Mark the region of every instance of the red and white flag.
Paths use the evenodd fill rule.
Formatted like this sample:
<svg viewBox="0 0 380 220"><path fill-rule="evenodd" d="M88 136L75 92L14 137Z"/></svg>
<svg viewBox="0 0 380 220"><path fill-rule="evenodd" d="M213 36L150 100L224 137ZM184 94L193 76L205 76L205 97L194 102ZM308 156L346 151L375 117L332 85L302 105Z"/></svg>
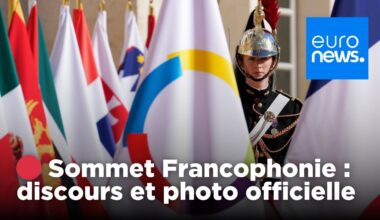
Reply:
<svg viewBox="0 0 380 220"><path fill-rule="evenodd" d="M51 65L54 76L55 84L57 90L57 94L60 107L67 140L72 157L77 163L92 162L110 162L112 161L110 156L102 144L97 130L95 118L92 113L91 104L91 99L88 94L87 82L75 33L68 5L62 5L61 7L59 24L57 33L51 56Z"/></svg>
<svg viewBox="0 0 380 220"><path fill-rule="evenodd" d="M128 117L128 113L126 105L126 101L119 79L117 75L117 71L113 60L111 50L109 45L109 41L107 31L107 12L104 10L99 11L92 38L93 44L94 56L99 72L101 76L104 93L106 100L110 118L113 133L116 145L120 147L122 143L121 139L123 130L125 126Z"/></svg>

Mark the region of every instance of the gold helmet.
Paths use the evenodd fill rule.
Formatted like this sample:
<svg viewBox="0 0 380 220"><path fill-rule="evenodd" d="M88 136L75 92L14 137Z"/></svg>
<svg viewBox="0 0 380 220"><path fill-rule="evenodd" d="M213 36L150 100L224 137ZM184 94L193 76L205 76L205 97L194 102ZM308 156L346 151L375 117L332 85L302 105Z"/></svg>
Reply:
<svg viewBox="0 0 380 220"><path fill-rule="evenodd" d="M270 70L266 76L260 79L254 81L260 81L271 75L271 74L276 68L278 64L280 56L280 47L277 40L276 35L276 30L275 25L271 24L272 32L266 30L263 26L265 15L261 0L258 0L258 4L254 12L253 17L253 21L254 27L250 27L250 23L247 24L247 30L244 32L236 51L237 66L242 73L247 77L247 75L241 67L241 55L244 55L261 58L268 57L273 57L273 63ZM273 5L277 6L277 10L275 12L276 18L271 20L277 20L271 23L277 23L278 17L278 6L276 0L263 0L266 2L272 1L266 4L270 6Z"/></svg>

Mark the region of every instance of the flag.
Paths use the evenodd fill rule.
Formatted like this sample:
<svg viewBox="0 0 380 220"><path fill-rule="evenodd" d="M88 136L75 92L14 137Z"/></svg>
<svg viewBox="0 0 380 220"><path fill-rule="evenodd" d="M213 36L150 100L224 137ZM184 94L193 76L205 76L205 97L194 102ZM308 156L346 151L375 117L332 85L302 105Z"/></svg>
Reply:
<svg viewBox="0 0 380 220"><path fill-rule="evenodd" d="M60 185L60 178L53 178L49 175L50 169L48 163L55 158L55 154L50 137L44 112L42 98L39 88L38 73L38 69L31 50L29 39L20 3L18 0L9 0L13 2L10 6L15 6L9 29L9 39L14 58L17 71L23 93L25 98L25 102L29 115L29 119L33 132L34 138L43 170L42 175L43 184L55 187Z"/></svg>
<svg viewBox="0 0 380 220"><path fill-rule="evenodd" d="M41 23L39 19L38 10L36 0L29 0L29 16L27 26L28 33L34 61L38 69L39 87L41 92L45 115L54 151L57 159L60 159L64 161L63 168L67 164L72 162L65 136L62 119L58 102L48 54L46 46ZM63 218L76 217L80 217L77 202L70 200L64 202L54 199L48 202L49 212L52 213L51 216L59 216ZM59 178L60 184L68 188L69 188L75 185L75 179L65 176Z"/></svg>
<svg viewBox="0 0 380 220"><path fill-rule="evenodd" d="M73 162L80 164L92 162L101 163L107 163L112 161L110 154L104 147L98 134L98 130L93 112L92 97L89 96L90 91L88 88L86 75L83 66L79 47L70 13L69 5L63 4L61 7L58 29L50 60L57 92L59 106L61 107L61 113L67 141L69 147ZM81 200L80 203L82 212L85 218L91 218L95 217L102 218L108 218L100 202L94 201ZM78 176L77 181L78 186L82 187L91 186L105 186L107 179L103 178L90 177L86 178Z"/></svg>
<svg viewBox="0 0 380 220"><path fill-rule="evenodd" d="M100 10L98 14L93 35L93 43L94 55L98 69L100 73L102 80L102 85L103 87L108 109L110 115L113 134L114 139L118 146L121 146L122 133L127 120L128 114L124 97L121 86L114 63L112 56L111 50L109 45L109 41L107 31L107 12L104 10Z"/></svg>
<svg viewBox="0 0 380 220"><path fill-rule="evenodd" d="M0 53L1 57L0 62L0 89L2 108L1 116L1 141L0 145L1 149L1 172L3 176L2 181L4 187L0 187L3 190L1 194L3 199L6 199L5 204L2 208L4 208L5 215L20 216L18 217L27 216L40 217L41 206L37 203L31 202L20 204L18 199L16 196L16 191L20 184L25 182L21 179L19 181L15 171L15 159L10 160L9 154L12 154L7 147L11 144L15 144L22 145L23 150L22 155L33 155L37 157L37 151L33 136L32 128L31 128L21 87L19 83L15 64L12 55L12 53L7 35L5 23L3 19L1 11L0 12ZM11 139L12 143L8 143Z"/></svg>
<svg viewBox="0 0 380 220"><path fill-rule="evenodd" d="M74 9L74 15L73 22L80 51L83 65L85 72L86 80L87 84L86 88L91 101L90 106L91 112L93 115L100 139L103 145L109 154L111 159L114 155L115 151L115 142L112 131L110 119L102 85L102 80L98 72L92 48L91 40L87 25L86 20L83 9L81 6L77 9Z"/></svg>
<svg viewBox="0 0 380 220"><path fill-rule="evenodd" d="M6 27L1 14L0 31L0 52L1 56L0 63L0 93L2 97L2 101L4 108L4 117L7 123L8 129L15 135L19 137L23 144L24 148L24 155L33 155L37 156L37 152L32 130L30 125L23 94L19 82L16 69L13 58L12 53L6 31Z"/></svg>
<svg viewBox="0 0 380 220"><path fill-rule="evenodd" d="M11 145L9 144L7 144L6 141L4 143L4 137L8 135L8 131L5 118L4 116L4 112L2 102L1 96L0 98L0 139L2 142L0 143L3 143L9 146Z"/></svg>
<svg viewBox="0 0 380 220"><path fill-rule="evenodd" d="M125 13L124 42L120 61L120 65L118 69L119 76L123 90L126 101L128 111L132 104L137 88L139 84L140 75L143 71L144 59L144 51L145 51L136 22L136 19L133 11L131 9Z"/></svg>
<svg viewBox="0 0 380 220"><path fill-rule="evenodd" d="M180 1L164 1L161 9L156 31L153 36L149 54L144 71L144 76L135 97L123 136L123 140L127 146L131 162L136 163L143 163L147 160L151 160L155 163L154 178L140 177L141 182L146 185L150 181L155 187L155 199L162 202L163 196L162 189L166 186L174 185L178 187L181 181L185 181L189 185L196 187L203 185L208 186L213 182L217 182L223 187L233 184L239 191L239 198L233 201L184 201L177 200L159 207L173 210L184 215L207 215L236 216L262 215L261 206L254 202L250 201L251 209L240 210L244 207L245 189L253 183L245 178L203 179L185 177L180 180L176 174L167 179L161 175L163 159L173 158L183 163L248 163L253 162L253 154L250 142L230 57L217 1L189 0Z"/></svg>
<svg viewBox="0 0 380 220"><path fill-rule="evenodd" d="M15 140L14 137L7 127L6 120L4 115L4 111L2 103L2 99L0 96L0 172L3 177L0 182L0 195L2 195L0 198L0 205L1 207L0 212L1 216L8 217L15 216L16 212L15 206L18 200L16 196L19 184L18 177L16 171L16 165L15 160L13 154L12 141L14 144Z"/></svg>
<svg viewBox="0 0 380 220"><path fill-rule="evenodd" d="M148 32L146 41L145 45L148 50L150 44L153 33L155 26L155 21L154 8L153 1L151 0L150 5L149 13L148 18Z"/></svg>
<svg viewBox="0 0 380 220"><path fill-rule="evenodd" d="M377 220L380 216L380 161L378 157L380 138L378 131L378 126L380 114L379 86L380 82L380 67L379 63L380 57L380 35L378 10L380 6L380 1L336 0L332 15L338 17L368 17L369 29L369 80L346 80L312 81L304 105L291 145L288 151L286 160L291 163L314 162L315 158L320 158L322 163L331 163L335 164L337 171L334 178L315 178L310 181L310 185L322 185L329 181L339 181L341 186L352 186L356 191L354 201L335 201L295 202L290 205L281 205L282 216L288 217L302 218L306 217L319 218L336 218L365 219L371 217ZM290 185L301 185L306 179L296 178L286 179ZM350 177L343 177L346 170L350 173ZM349 163L349 170L345 168L344 163Z"/></svg>
<svg viewBox="0 0 380 220"><path fill-rule="evenodd" d="M71 157L66 140L63 124L55 88L54 81L47 50L42 26L38 16L36 0L29 0L30 15L28 21L27 28L29 35L30 43L35 63L38 68L39 85L43 101L44 109L51 139L55 148L56 154L67 164L71 162Z"/></svg>
<svg viewBox="0 0 380 220"><path fill-rule="evenodd" d="M59 25L51 56L51 65L54 76L55 85L57 90L58 101L61 108L61 113L67 141L73 161L79 164L92 162L103 163L107 163L112 161L110 154L104 147L98 134L98 130L93 112L93 107L92 103L96 97L90 97L90 91L87 85L87 80L76 36L69 9L69 5L63 4L61 7ZM81 210L85 218L108 218L108 217L99 201L88 201L84 199L80 201L81 206ZM88 177L88 179L77 176L77 182L80 187L91 186L91 185L102 186L106 185L107 178Z"/></svg>
<svg viewBox="0 0 380 220"><path fill-rule="evenodd" d="M69 151L74 161L78 163L95 162L110 162L111 158L106 150L103 146L98 135L96 124L92 123L95 121L90 108L91 101L87 94L88 93L87 84L81 58L80 53L73 26L68 5L61 5L59 25L51 55L51 67L54 75L54 79L57 92L58 102L60 107L63 124L65 130L66 138L70 151ZM100 181L100 184L105 183L98 179L90 179L95 182Z"/></svg>

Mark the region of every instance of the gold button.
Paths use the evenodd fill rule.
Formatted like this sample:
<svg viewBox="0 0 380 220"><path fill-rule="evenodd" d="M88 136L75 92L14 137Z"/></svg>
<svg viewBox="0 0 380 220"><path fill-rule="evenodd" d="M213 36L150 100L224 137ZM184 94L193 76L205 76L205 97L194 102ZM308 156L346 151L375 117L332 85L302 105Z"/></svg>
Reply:
<svg viewBox="0 0 380 220"><path fill-rule="evenodd" d="M274 135L278 133L279 132L276 128L272 128L274 129L271 129L271 134Z"/></svg>

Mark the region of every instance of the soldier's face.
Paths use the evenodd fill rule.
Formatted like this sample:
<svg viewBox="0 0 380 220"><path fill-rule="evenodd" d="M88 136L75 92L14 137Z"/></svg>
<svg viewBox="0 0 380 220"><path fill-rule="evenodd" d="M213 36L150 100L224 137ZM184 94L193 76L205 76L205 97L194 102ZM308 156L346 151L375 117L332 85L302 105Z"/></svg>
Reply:
<svg viewBox="0 0 380 220"><path fill-rule="evenodd" d="M243 67L246 73L251 77L255 79L260 79L266 75L270 70L271 67L273 63L273 58L271 57L260 58L243 55L242 59L243 65Z"/></svg>

